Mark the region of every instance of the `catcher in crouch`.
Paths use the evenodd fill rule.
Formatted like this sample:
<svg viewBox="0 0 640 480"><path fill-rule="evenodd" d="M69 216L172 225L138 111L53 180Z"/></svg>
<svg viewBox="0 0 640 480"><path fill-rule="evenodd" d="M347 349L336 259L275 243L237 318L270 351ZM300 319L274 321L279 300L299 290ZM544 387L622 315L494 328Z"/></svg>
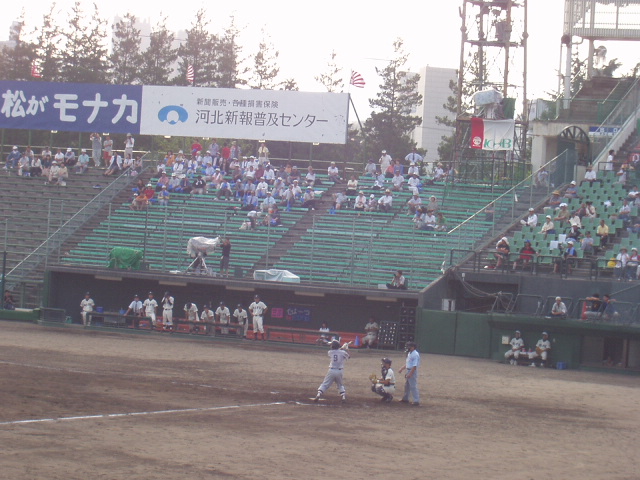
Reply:
<svg viewBox="0 0 640 480"><path fill-rule="evenodd" d="M384 356L381 360L381 377L377 377L376 373L369 376L372 383L371 391L383 397L380 401L387 402L392 402L395 391L395 375L391 367L392 360Z"/></svg>
<svg viewBox="0 0 640 480"><path fill-rule="evenodd" d="M343 371L345 362L350 358L349 352L348 351L350 342L346 343L341 346L339 341L335 339L330 342L331 350L327 351L330 358L329 369L322 383L318 388L317 396L313 398L313 401L318 402L320 398L326 391L330 387L333 382L335 382L343 403L346 401L346 391L343 382Z"/></svg>

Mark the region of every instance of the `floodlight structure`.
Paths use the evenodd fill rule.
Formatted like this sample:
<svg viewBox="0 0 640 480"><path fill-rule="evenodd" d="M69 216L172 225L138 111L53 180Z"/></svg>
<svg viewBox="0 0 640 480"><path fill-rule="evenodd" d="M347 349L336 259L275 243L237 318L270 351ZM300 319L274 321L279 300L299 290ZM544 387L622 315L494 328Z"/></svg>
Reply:
<svg viewBox="0 0 640 480"><path fill-rule="evenodd" d="M507 182L511 184L517 183L528 170L526 158L527 106L526 83L527 69L527 0L463 0L459 11L462 23L461 28L462 36L457 88L456 136L453 157L453 166L457 173L457 179L494 184ZM481 117L486 119L517 119L513 142L513 150L503 151L494 151L472 148L470 117ZM516 118L516 104L522 104L522 113Z"/></svg>
<svg viewBox="0 0 640 480"><path fill-rule="evenodd" d="M581 44L584 40L588 40L587 79L593 78L594 72L594 67L603 67L606 59L607 49L604 45L595 46L595 41L640 41L640 0L565 0L564 9L564 22L560 56L562 61L562 49L565 48L565 68L563 97L566 105L571 98L571 66L573 45ZM574 37L579 37L579 41L574 41Z"/></svg>

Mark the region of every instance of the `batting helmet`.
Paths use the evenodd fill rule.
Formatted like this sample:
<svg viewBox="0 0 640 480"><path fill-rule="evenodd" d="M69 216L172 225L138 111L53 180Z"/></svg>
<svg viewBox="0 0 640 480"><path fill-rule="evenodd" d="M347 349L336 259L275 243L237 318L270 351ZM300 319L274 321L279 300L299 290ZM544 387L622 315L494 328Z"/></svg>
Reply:
<svg viewBox="0 0 640 480"><path fill-rule="evenodd" d="M338 349L340 348L340 344L339 341L334 339L334 340L331 341L331 348L334 349Z"/></svg>

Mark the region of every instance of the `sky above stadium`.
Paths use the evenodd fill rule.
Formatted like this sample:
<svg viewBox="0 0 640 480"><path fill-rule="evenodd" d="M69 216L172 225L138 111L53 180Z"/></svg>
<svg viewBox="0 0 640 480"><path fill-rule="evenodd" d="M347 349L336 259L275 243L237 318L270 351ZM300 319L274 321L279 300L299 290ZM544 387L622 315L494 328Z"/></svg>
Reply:
<svg viewBox="0 0 640 480"><path fill-rule="evenodd" d="M314 3L287 0L215 2L157 0L150 9L144 3L127 0L95 0L102 15L108 19L130 12L154 25L163 16L168 17L167 26L174 31L189 29L198 10L203 7L209 15L213 33L221 32L231 16L235 16L237 25L243 30L240 42L243 46L243 56L255 55L263 26L280 54L281 78L295 78L302 91L322 91L323 87L313 78L326 71L331 52L336 51L338 64L343 67L345 79L351 70L361 73L366 83L366 88L349 88L360 116L369 116L368 99L375 96L380 80L375 71L375 67L382 67L393 54L392 43L398 36L404 40L405 49L410 55L408 68L415 71L424 66L458 68L460 40L460 21L458 10L462 2L457 0L418 2L414 0L398 0L394 2L350 0L326 0ZM547 97L546 93L558 91L559 48L563 21L563 0L529 0L529 69L528 98ZM7 40L10 23L24 11L27 27L34 28L41 24L43 13L49 10L51 2L40 0L18 0L5 3L0 21L0 40ZM632 43L618 43L608 42L609 58L619 58L624 64L617 73L628 73L639 60ZM56 5L61 18L65 18L74 1L57 0ZM85 11L90 12L92 2L81 2ZM521 82L520 78L511 81Z"/></svg>

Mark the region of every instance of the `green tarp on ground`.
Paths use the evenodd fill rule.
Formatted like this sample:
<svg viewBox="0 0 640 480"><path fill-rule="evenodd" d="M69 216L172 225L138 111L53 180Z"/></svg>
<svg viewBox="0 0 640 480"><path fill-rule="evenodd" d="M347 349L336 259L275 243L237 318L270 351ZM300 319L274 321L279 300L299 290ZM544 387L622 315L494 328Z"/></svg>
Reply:
<svg viewBox="0 0 640 480"><path fill-rule="evenodd" d="M124 247L114 247L109 254L109 259L108 268L112 268L136 270L141 270L141 262L143 255L141 250Z"/></svg>

